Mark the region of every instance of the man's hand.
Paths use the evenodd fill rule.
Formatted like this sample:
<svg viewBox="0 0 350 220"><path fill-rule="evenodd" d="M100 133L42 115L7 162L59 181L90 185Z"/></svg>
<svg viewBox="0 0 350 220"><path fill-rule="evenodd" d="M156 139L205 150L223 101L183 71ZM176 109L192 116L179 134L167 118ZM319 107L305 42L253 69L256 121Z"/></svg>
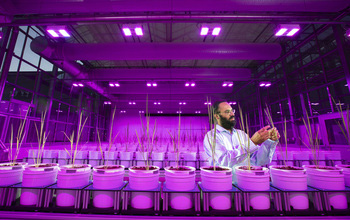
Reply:
<svg viewBox="0 0 350 220"><path fill-rule="evenodd" d="M270 134L269 138L274 141L277 141L280 137L280 135L276 127L272 128L274 129L269 130L269 134Z"/></svg>
<svg viewBox="0 0 350 220"><path fill-rule="evenodd" d="M260 145L261 144L269 138L270 138L271 134L269 130L267 130L271 127L268 125L256 132L254 134L251 138L252 142L256 145Z"/></svg>

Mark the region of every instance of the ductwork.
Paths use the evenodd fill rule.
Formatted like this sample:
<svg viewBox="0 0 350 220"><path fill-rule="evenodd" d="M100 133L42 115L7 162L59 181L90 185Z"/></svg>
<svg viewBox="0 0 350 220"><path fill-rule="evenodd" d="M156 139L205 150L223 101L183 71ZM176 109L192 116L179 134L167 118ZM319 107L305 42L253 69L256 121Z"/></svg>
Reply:
<svg viewBox="0 0 350 220"><path fill-rule="evenodd" d="M84 80L88 79L88 76L85 69L81 66L73 61L59 60L54 60L50 59L50 55L53 51L51 47L46 47L46 50L40 50L40 52L37 52L39 55L51 61L54 65L70 74L78 80ZM103 96L110 98L104 90L105 89L101 87L94 82L87 81L85 84ZM35 48L35 44L31 44L31 49L35 52L32 47L34 46Z"/></svg>
<svg viewBox="0 0 350 220"><path fill-rule="evenodd" d="M273 60L278 58L281 53L281 46L277 44L244 43L240 44L206 43L127 43L91 44L81 44L59 43L50 45L47 39L43 37L36 37L31 44L31 49L37 53L45 53L50 59L67 60L211 60L215 59L236 60Z"/></svg>
<svg viewBox="0 0 350 220"><path fill-rule="evenodd" d="M34 0L35 1L21 0L12 1L8 0L1 0L2 4L11 14L55 14L78 13L107 13L130 12L173 12L190 11L194 12L203 11L221 11L244 12L338 12L349 6L349 0L263 0L214 0L195 0L191 1L185 0L120 0L87 0L83 1L71 0L58 0L54 1Z"/></svg>
<svg viewBox="0 0 350 220"><path fill-rule="evenodd" d="M117 68L113 69L93 69L88 71L89 80L94 81L105 81L114 80L118 77L118 81L139 81L152 80L157 79L157 81L172 81L189 80L194 79L197 81L229 80L238 81L246 81L251 80L251 70L247 68L134 68L130 69L122 68Z"/></svg>

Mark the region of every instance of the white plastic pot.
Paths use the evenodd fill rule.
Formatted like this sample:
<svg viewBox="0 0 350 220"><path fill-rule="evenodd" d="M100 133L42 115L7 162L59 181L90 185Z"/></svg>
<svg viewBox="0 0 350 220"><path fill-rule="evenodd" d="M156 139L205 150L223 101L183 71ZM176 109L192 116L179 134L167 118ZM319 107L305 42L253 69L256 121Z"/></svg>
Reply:
<svg viewBox="0 0 350 220"><path fill-rule="evenodd" d="M89 151L89 164L93 167L100 165L100 161L102 157L101 156L101 151Z"/></svg>
<svg viewBox="0 0 350 220"><path fill-rule="evenodd" d="M197 156L196 152L185 152L183 155L184 162L186 166L196 167L196 164Z"/></svg>
<svg viewBox="0 0 350 220"><path fill-rule="evenodd" d="M56 183L58 168L58 164L39 164L37 168L33 165L27 165L24 167L22 185L24 187L45 187L52 184ZM39 189L30 189L22 188L22 190L20 200L20 204L23 205L34 205L37 203L38 197Z"/></svg>
<svg viewBox="0 0 350 220"><path fill-rule="evenodd" d="M235 167L235 171L237 180L237 185L238 187L246 190L259 191L266 191L270 189L269 182L269 177L270 177L268 168L262 167L262 170L247 170L241 169L241 166L237 166L239 167ZM265 210L270 208L270 200L269 193L249 193L250 202L250 206L254 209L259 210ZM257 168L258 167L252 166L253 168Z"/></svg>
<svg viewBox="0 0 350 220"><path fill-rule="evenodd" d="M161 168L163 168L163 163L165 155L165 153L163 152L153 152L152 155L152 161L153 165L157 166Z"/></svg>
<svg viewBox="0 0 350 220"><path fill-rule="evenodd" d="M123 185L123 180L125 172L124 170L124 166L118 165L111 165L106 168L105 170L105 166L99 166L94 168L93 171L93 187L96 189L105 189L107 190L117 188ZM114 200L114 192L110 191L94 191L93 194L93 203L94 207L101 208L109 208L113 207L115 201ZM113 168L114 169L109 169L109 168Z"/></svg>
<svg viewBox="0 0 350 220"><path fill-rule="evenodd" d="M122 165L127 168L131 167L130 166L130 164L133 158L133 152L128 152L130 151L124 152L126 151L121 151L119 155L120 155L121 165Z"/></svg>
<svg viewBox="0 0 350 220"><path fill-rule="evenodd" d="M146 164L146 160L148 160L148 152L144 152L138 151L134 153L136 154L135 155L136 165L139 166L145 166Z"/></svg>
<svg viewBox="0 0 350 220"><path fill-rule="evenodd" d="M307 179L306 170L301 168L295 167L297 170L278 169L278 167L285 167L280 165L281 166L270 166L270 173L272 181L272 185L277 187L281 189L295 191L303 191L307 190ZM297 192L293 193L289 193L289 200L291 206L295 209L301 210L310 208L309 207L308 194L304 192Z"/></svg>
<svg viewBox="0 0 350 220"><path fill-rule="evenodd" d="M58 153L58 163L60 166L68 164L68 162L70 158L68 154L65 150L60 150Z"/></svg>
<svg viewBox="0 0 350 220"><path fill-rule="evenodd" d="M75 160L74 164L82 164L86 163L88 154L88 151L78 151L76 154ZM72 161L69 162L72 163Z"/></svg>
<svg viewBox="0 0 350 220"><path fill-rule="evenodd" d="M180 153L172 152L168 152L167 154L168 158L167 161L168 161L167 165L170 166L176 166L178 162L179 164L181 160L181 155Z"/></svg>
<svg viewBox="0 0 350 220"><path fill-rule="evenodd" d="M158 187L159 179L159 167L153 166L150 166L155 168L151 170L138 170L133 167L129 168L129 185L131 189L140 190L145 190L145 191L157 188ZM132 192L131 197L131 207L138 209L145 209L152 208L154 205L153 197L154 193L150 192Z"/></svg>
<svg viewBox="0 0 350 220"><path fill-rule="evenodd" d="M117 163L115 162L117 157L117 153L119 152L111 151L105 151L104 154L104 160L102 165L113 165Z"/></svg>
<svg viewBox="0 0 350 220"><path fill-rule="evenodd" d="M56 160L58 156L58 150L44 150L43 153L43 163L51 163L56 162Z"/></svg>
<svg viewBox="0 0 350 220"><path fill-rule="evenodd" d="M345 190L345 184L343 170L341 169L334 169L334 167L324 166L319 166L317 169L315 165L311 165L307 166L302 166L306 168L308 185L317 188L327 190ZM346 194L341 192L329 192L328 194L329 200L329 204L335 209L347 209L347 201ZM327 169L321 169L325 167Z"/></svg>
<svg viewBox="0 0 350 220"><path fill-rule="evenodd" d="M299 151L301 152L294 152L293 155L293 160L300 161L300 165L310 165L309 159L310 161L309 154L311 153L304 151L305 152Z"/></svg>
<svg viewBox="0 0 350 220"><path fill-rule="evenodd" d="M11 163L1 163L0 166L0 186L8 186L22 182L23 173L24 167L26 164L27 163L15 163L15 165L14 165Z"/></svg>
<svg viewBox="0 0 350 220"><path fill-rule="evenodd" d="M83 187L89 184L89 182L91 171L91 165L87 164L79 165L74 165L74 169L71 164L69 165L64 165L59 167L59 170L57 178L57 187L60 188L72 188ZM76 190L57 190L56 206L65 207L74 206Z"/></svg>
<svg viewBox="0 0 350 220"><path fill-rule="evenodd" d="M200 160L200 166L203 167L210 166L209 157L206 153L207 152L200 152L199 156Z"/></svg>
<svg viewBox="0 0 350 220"><path fill-rule="evenodd" d="M189 170L174 170L170 168L172 167L166 167L165 170L165 174L166 188L175 191L189 191L194 189L195 187L195 170L197 170L193 167L185 166L180 166L185 168ZM193 194L191 193L170 193L169 199L170 201L170 207L174 209L180 210L184 210L189 209L193 207Z"/></svg>
<svg viewBox="0 0 350 220"><path fill-rule="evenodd" d="M219 191L224 191L231 190L233 186L232 185L232 169L228 167L220 167L222 168L226 168L226 170L216 170L216 171L208 169L210 167L201 167L201 177L202 185L205 189ZM209 204L213 209L220 210L226 210L231 208L231 193L210 193L209 196Z"/></svg>
<svg viewBox="0 0 350 220"><path fill-rule="evenodd" d="M343 170L344 178L345 182L345 186L346 186L350 187L350 165L344 165L340 164L342 165L336 165L335 167Z"/></svg>

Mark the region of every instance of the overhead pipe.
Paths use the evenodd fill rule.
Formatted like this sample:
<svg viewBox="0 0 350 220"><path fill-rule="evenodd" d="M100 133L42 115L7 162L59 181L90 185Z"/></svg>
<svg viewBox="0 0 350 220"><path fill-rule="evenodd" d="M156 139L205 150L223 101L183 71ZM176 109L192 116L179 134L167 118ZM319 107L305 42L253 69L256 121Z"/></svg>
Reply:
<svg viewBox="0 0 350 220"><path fill-rule="evenodd" d="M59 43L52 44L44 37L41 36L34 39L31 44L31 49L37 53L42 53L46 51L47 56L51 59L66 60L211 60L215 59L234 60L272 60L277 59L280 55L282 50L280 44L272 43L268 43L264 44L260 43L239 43L235 44L213 43L129 43L85 44Z"/></svg>
<svg viewBox="0 0 350 220"><path fill-rule="evenodd" d="M49 60L55 65L59 68L65 71L74 77L78 80L84 80L88 78L88 74L86 72L85 68L73 61L61 60L56 60L50 59L50 54L52 53L52 49L47 47L46 50L41 50L40 52L36 52L39 55ZM85 82L85 84L100 94L105 97L110 98L105 91L105 89L101 87L94 82ZM31 48L34 52L36 51L32 49L33 46L37 48L35 44L30 44Z"/></svg>

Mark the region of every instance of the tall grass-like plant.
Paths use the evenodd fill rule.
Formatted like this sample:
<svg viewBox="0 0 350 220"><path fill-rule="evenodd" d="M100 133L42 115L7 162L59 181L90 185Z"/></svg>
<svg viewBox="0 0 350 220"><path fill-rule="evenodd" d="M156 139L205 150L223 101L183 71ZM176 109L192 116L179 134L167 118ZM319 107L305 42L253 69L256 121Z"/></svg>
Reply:
<svg viewBox="0 0 350 220"><path fill-rule="evenodd" d="M40 127L40 131L39 131L35 122L34 123L38 140L38 153L36 158L34 162L36 167L38 167L41 162L42 157L46 142L49 135L49 131L47 134L44 130L45 121L47 112L47 109L45 109L45 111L41 113Z"/></svg>
<svg viewBox="0 0 350 220"><path fill-rule="evenodd" d="M14 166L16 163L20 150L22 146L23 141L25 136L25 131L24 129L26 125L27 119L30 109L30 107L28 107L25 116L23 120L21 118L20 123L17 133L16 140L16 146L15 153L13 153L13 145L14 141L13 132L13 126L11 123L11 132L9 150L8 155L8 159L11 165Z"/></svg>
<svg viewBox="0 0 350 220"><path fill-rule="evenodd" d="M280 142L278 143L279 147L282 157L284 166L287 166L286 160L288 159L287 136L287 125L286 118L284 118L283 136L284 138L285 144L285 148L284 152L282 146ZM266 108L264 110L265 114L267 118L267 122L270 124L272 129L271 132L273 132L274 124L271 114L271 113L267 104L266 103Z"/></svg>
<svg viewBox="0 0 350 220"><path fill-rule="evenodd" d="M156 121L158 120L155 120L153 132L151 136L150 135L150 114L148 111L148 96L147 94L146 101L146 124L145 128L144 128L141 115L140 115L143 133L140 139L136 129L135 130L137 138L139 143L143 158L146 164L146 170L149 170L150 164L150 163L149 155L152 153L154 144L154 139L156 131ZM145 137L145 141L142 140L142 137ZM147 155L144 154L147 153ZM145 143L146 141L146 145Z"/></svg>
<svg viewBox="0 0 350 220"><path fill-rule="evenodd" d="M115 141L119 134L119 132L116 134L114 138L112 138L113 130L113 125L115 116L116 108L115 106L112 116L110 129L109 140L108 144L109 143L107 151L107 159L105 159L105 157L103 153L103 149L101 145L100 137L97 129L96 127L98 137L100 153L101 153L102 163L103 164L105 164L104 168L107 169L108 167L108 163L110 151ZM106 160L106 165L105 163Z"/></svg>
<svg viewBox="0 0 350 220"><path fill-rule="evenodd" d="M79 124L78 124L76 141L75 145L74 142L75 133L74 130L70 136L69 136L64 132L63 132L65 136L66 136L70 143L71 148L69 152L65 147L65 150L70 158L72 167L73 169L74 167L77 153L82 150L81 149L79 150L78 148L80 139L84 128L88 118L87 116L82 124L83 116L83 112L81 111L79 119Z"/></svg>
<svg viewBox="0 0 350 220"><path fill-rule="evenodd" d="M335 101L332 96L333 103L335 104L335 105L337 109L340 114L341 118L341 124L337 119L336 122L337 124L341 130L341 131L345 138L350 148L350 111L349 106L348 104L346 110L346 114L344 117L344 113L342 108L341 105L340 100L337 104Z"/></svg>
<svg viewBox="0 0 350 220"><path fill-rule="evenodd" d="M213 166L214 171L216 171L216 161L215 157L216 149L216 131L217 129L216 124L214 118L214 113L215 115L214 109L208 104L211 103L211 99L210 101L208 98L207 96L207 101L208 105L207 106L209 121L210 131L214 131L206 133L207 137L208 143L211 149ZM211 133L210 135L208 134Z"/></svg>
<svg viewBox="0 0 350 220"><path fill-rule="evenodd" d="M247 115L243 115L242 109L241 109L240 105L238 105L240 118L239 123L242 131L242 136L241 136L238 131L237 134L240 145L242 152L244 152L243 144L247 149L247 157L246 157L248 164L248 170L252 169L251 168L251 164L250 160L251 156L250 149L250 133L249 126L247 118Z"/></svg>
<svg viewBox="0 0 350 220"><path fill-rule="evenodd" d="M306 113L306 119L304 118L302 118L307 134L307 139L308 143L306 143L303 141L302 141L305 146L312 152L313 157L313 161L317 169L319 166L319 145L320 145L318 137L319 137L319 127L315 133L312 129L310 119L307 112Z"/></svg>

